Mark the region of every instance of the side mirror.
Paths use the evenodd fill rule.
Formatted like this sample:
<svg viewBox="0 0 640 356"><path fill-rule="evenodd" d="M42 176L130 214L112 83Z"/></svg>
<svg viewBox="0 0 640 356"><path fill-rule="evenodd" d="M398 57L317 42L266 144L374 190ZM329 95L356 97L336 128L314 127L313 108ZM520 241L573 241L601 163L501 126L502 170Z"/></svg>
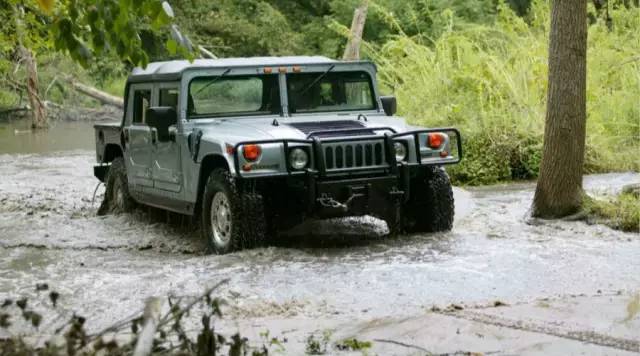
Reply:
<svg viewBox="0 0 640 356"><path fill-rule="evenodd" d="M396 97L394 96L381 96L380 98L382 105L384 111L387 116L392 116L396 113L397 109L397 104Z"/></svg>
<svg viewBox="0 0 640 356"><path fill-rule="evenodd" d="M171 141L175 139L175 135L171 135L169 131L169 127L177 123L177 111L172 107L151 107L146 110L146 121L147 125L157 130L158 137L158 141L163 142Z"/></svg>

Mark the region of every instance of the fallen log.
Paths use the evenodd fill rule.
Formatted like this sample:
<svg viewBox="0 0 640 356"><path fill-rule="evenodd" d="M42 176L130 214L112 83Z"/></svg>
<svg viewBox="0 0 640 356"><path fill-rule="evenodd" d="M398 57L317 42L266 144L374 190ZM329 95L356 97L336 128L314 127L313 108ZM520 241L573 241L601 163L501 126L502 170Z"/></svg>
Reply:
<svg viewBox="0 0 640 356"><path fill-rule="evenodd" d="M122 109L124 106L124 102L123 98L109 94L94 87L81 83L73 78L64 78L76 91L91 97L97 100L103 104L113 106Z"/></svg>

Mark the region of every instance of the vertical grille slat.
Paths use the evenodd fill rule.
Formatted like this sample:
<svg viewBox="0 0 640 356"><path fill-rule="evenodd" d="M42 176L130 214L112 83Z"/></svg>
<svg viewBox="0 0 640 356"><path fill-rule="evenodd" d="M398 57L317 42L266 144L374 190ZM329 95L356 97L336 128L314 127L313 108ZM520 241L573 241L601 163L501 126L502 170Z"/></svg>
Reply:
<svg viewBox="0 0 640 356"><path fill-rule="evenodd" d="M380 143L376 143L378 144L375 144L375 165L379 165L382 164L383 159L382 154L382 146Z"/></svg>
<svg viewBox="0 0 640 356"><path fill-rule="evenodd" d="M335 150L335 157L336 165L335 163L336 168L343 168L343 157L344 159L343 152L343 148L342 146L338 146Z"/></svg>
<svg viewBox="0 0 640 356"><path fill-rule="evenodd" d="M331 147L327 147L325 150L325 157L326 165L327 169L332 169L336 166L334 165L333 152L333 148Z"/></svg>
<svg viewBox="0 0 640 356"><path fill-rule="evenodd" d="M348 145L346 148L345 153L346 159L345 157L346 166L349 167L353 167L354 165L354 150L352 145Z"/></svg>
<svg viewBox="0 0 640 356"><path fill-rule="evenodd" d="M357 144L355 149L356 155L356 167L361 167L363 164L363 150L362 145L358 144Z"/></svg>

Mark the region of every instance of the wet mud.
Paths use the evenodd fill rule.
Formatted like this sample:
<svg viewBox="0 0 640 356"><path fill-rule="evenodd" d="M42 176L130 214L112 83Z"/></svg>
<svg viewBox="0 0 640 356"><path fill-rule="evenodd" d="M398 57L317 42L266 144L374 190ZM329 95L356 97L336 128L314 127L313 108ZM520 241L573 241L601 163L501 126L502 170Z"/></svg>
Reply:
<svg viewBox="0 0 640 356"><path fill-rule="evenodd" d="M163 222L162 213L143 209L127 215L97 217L96 213L104 190L92 175L94 152L82 141L53 153L4 152L0 157L0 298L36 295L35 283L46 282L61 294L59 309L66 316L76 312L87 317L87 327L96 331L140 310L148 296L194 296L225 278L231 280L218 293L227 300L224 326L253 336L266 329L290 335L291 350L301 350L309 333L330 328L337 335L347 335L349 330L362 337L382 339L415 324L439 321L449 325L442 330L468 329L485 322L432 313L433 307L443 308L453 303L469 306L484 305L499 300L511 306L510 321L532 313L542 318L536 323L547 326L556 322L552 316L530 310L546 299L573 306L570 296L619 296L624 299L640 291L640 236L578 221L537 221L526 218L534 187L529 183L455 190L456 221L452 232L387 238L385 223L369 217L308 223L287 233L287 237L273 242L272 246L220 256L203 254L204 248L196 230L185 224ZM613 194L626 184L640 181L638 173L585 176L585 189L594 194ZM623 320L617 316L600 322L581 320L580 325L591 325L605 336L611 334L611 326ZM611 337L637 341L638 315L621 324L631 328ZM558 308L570 319L599 304L586 298L574 313L568 307ZM403 354L421 351L380 343L379 354ZM541 340L532 336L532 342L550 342L566 337L546 334ZM468 347L489 351L500 343L488 345L469 343ZM627 350L594 343L594 350ZM501 325L492 325L491 333L498 333ZM574 330L569 323L564 330ZM528 330L533 335L540 331Z"/></svg>

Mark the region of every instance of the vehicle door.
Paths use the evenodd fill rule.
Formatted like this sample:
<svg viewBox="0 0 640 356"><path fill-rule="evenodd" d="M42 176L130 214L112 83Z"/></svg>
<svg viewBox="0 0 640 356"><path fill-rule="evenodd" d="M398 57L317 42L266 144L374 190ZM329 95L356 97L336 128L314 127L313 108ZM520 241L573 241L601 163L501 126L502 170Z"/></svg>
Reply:
<svg viewBox="0 0 640 356"><path fill-rule="evenodd" d="M182 178L180 148L182 137L178 134L179 126L176 122L176 125L170 126L169 129L171 140L163 142L155 140L152 161L152 175L155 189L161 191L180 192L182 187ZM173 107L179 114L179 83L161 83L156 85L158 102L157 106L164 107Z"/></svg>
<svg viewBox="0 0 640 356"><path fill-rule="evenodd" d="M153 88L152 84L134 84L129 87L128 99L125 122L123 129L125 145L126 148L124 153L129 185L133 187L140 186L153 187L152 172L151 168L153 147L152 140L151 129L146 123L146 110L151 106Z"/></svg>

